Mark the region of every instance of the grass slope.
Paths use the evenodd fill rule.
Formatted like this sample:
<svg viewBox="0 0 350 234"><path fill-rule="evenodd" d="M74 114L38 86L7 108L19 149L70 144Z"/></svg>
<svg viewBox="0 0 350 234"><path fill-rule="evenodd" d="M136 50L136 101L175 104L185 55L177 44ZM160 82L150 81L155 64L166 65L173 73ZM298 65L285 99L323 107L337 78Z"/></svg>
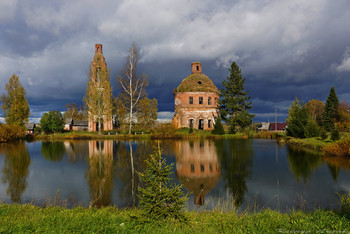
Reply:
<svg viewBox="0 0 350 234"><path fill-rule="evenodd" d="M121 233L139 232L144 233L299 233L303 232L310 233L348 233L350 230L350 213L345 212L318 210L309 213L300 211L292 211L288 213L280 213L276 211L266 210L256 213L252 213L238 214L235 212L207 211L203 212L185 212L188 217L188 222L179 222L171 220L164 220L159 222L153 221L148 221L142 217L141 211L137 209L126 209L122 210L112 207L100 209L91 208L87 209L80 207L69 209L57 207L52 207L42 208L30 205L14 205L4 204L0 206L0 233L17 232L17 233L32 232L52 233L79 232L98 233L96 232Z"/></svg>

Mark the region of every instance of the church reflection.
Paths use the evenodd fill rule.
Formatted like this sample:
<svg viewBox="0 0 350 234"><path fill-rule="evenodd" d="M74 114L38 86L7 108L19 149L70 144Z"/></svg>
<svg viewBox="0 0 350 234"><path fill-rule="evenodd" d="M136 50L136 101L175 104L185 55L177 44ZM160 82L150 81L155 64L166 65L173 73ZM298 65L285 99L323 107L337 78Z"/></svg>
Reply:
<svg viewBox="0 0 350 234"><path fill-rule="evenodd" d="M88 181L90 194L90 204L93 206L98 208L103 207L110 205L113 187L113 141L88 141L89 157L88 161L89 165L89 170L86 176Z"/></svg>
<svg viewBox="0 0 350 234"><path fill-rule="evenodd" d="M176 175L185 188L193 193L195 198L193 202L197 205L203 205L205 201L205 195L214 188L219 180L221 173L221 168L215 145L211 140L204 140L202 141L179 141L175 142L176 168Z"/></svg>

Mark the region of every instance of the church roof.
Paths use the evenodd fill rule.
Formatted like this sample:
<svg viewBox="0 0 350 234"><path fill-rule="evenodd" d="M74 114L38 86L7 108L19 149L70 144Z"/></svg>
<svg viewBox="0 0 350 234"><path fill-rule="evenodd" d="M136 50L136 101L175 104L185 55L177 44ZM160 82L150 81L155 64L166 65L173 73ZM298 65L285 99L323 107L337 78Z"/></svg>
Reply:
<svg viewBox="0 0 350 234"><path fill-rule="evenodd" d="M174 92L212 92L219 93L218 89L212 81L212 80L202 73L197 73L189 75L185 78L177 88Z"/></svg>

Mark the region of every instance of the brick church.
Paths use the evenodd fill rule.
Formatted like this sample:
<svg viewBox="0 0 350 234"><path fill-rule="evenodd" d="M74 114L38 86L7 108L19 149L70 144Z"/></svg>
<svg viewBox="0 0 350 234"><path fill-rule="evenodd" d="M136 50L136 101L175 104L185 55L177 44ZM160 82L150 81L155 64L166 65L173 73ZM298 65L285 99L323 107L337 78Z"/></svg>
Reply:
<svg viewBox="0 0 350 234"><path fill-rule="evenodd" d="M212 81L212 80L202 73L202 66L200 62L192 62L192 74L186 77L174 91L175 101L175 114L173 120L173 124L178 128L184 127L205 130L212 130L219 113L217 102L219 98L219 90Z"/></svg>

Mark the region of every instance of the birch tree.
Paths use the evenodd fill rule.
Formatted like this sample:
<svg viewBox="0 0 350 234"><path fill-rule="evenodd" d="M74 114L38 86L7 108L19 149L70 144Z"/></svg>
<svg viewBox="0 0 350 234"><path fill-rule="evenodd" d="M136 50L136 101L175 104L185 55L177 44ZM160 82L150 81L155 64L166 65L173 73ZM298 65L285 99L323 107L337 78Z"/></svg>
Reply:
<svg viewBox="0 0 350 234"><path fill-rule="evenodd" d="M145 88L148 84L147 75L143 74L139 75L137 73L137 65L139 58L139 53L135 43L133 43L129 51L126 63L124 67L121 71L121 75L117 76L117 82L121 89L121 93L117 96L122 102L128 113L129 133L130 135L132 130L133 122L133 116L136 110L136 108L140 100L146 95Z"/></svg>

